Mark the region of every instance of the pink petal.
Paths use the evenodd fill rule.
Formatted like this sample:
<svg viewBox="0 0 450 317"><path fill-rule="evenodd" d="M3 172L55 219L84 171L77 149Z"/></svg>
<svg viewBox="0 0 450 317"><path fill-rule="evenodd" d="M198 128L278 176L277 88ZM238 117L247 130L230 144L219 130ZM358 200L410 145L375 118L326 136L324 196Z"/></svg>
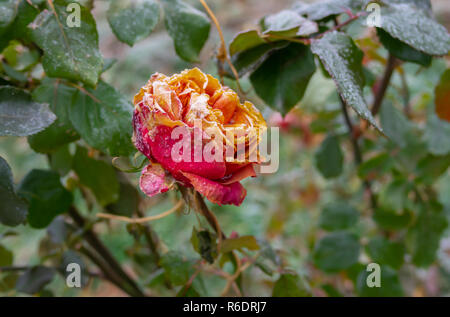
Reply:
<svg viewBox="0 0 450 317"><path fill-rule="evenodd" d="M190 181L193 186L199 193L203 195L209 200L214 203L221 205L226 204L230 204L238 206L242 203L246 195L246 191L244 187L238 182L233 183L228 185L224 185L219 183L194 174L184 172L183 175Z"/></svg>
<svg viewBox="0 0 450 317"><path fill-rule="evenodd" d="M174 181L167 177L164 170L161 165L157 164L148 164L143 170L140 179L140 188L146 195L151 197L157 194L166 192L170 189L174 182Z"/></svg>

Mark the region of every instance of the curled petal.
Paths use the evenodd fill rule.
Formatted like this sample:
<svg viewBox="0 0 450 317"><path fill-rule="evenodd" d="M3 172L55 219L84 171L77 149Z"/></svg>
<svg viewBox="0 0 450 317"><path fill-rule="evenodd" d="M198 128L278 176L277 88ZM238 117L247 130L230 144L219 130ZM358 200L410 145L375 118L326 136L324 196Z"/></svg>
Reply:
<svg viewBox="0 0 450 317"><path fill-rule="evenodd" d="M239 182L244 179L248 177L254 177L258 176L256 174L252 163L250 163L241 168L226 176L220 180L220 183L224 185L233 184L231 183ZM237 164L232 164L235 165Z"/></svg>
<svg viewBox="0 0 450 317"><path fill-rule="evenodd" d="M148 164L143 170L140 179L140 188L146 195L151 197L157 194L166 192L173 186L174 180L166 176L164 169L158 164Z"/></svg>
<svg viewBox="0 0 450 317"><path fill-rule="evenodd" d="M208 179L197 175L183 172L183 175L188 178L192 185L199 193L203 195L209 200L214 203L221 205L229 204L232 205L240 206L244 199L246 195L246 191L244 187L238 182L226 185Z"/></svg>

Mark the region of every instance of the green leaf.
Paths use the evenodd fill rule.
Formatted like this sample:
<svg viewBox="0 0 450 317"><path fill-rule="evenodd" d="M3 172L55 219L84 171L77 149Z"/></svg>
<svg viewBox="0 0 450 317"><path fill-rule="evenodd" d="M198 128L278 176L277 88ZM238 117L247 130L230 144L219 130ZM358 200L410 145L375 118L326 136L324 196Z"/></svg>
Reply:
<svg viewBox="0 0 450 317"><path fill-rule="evenodd" d="M17 291L28 294L32 295L39 292L46 285L51 282L54 276L56 271L54 269L42 266L36 266L27 270L19 277L17 281L16 286Z"/></svg>
<svg viewBox="0 0 450 317"><path fill-rule="evenodd" d="M101 81L95 90L89 88L78 89L74 96L68 112L71 123L86 142L93 147L103 151L112 156L127 156L135 151L134 147L131 140L132 134L132 112L133 108L128 100L111 86Z"/></svg>
<svg viewBox="0 0 450 317"><path fill-rule="evenodd" d="M316 166L324 178L333 178L338 177L342 173L343 169L343 163L344 159L342 151L340 145L338 136L333 135L329 135L321 144L318 150L315 155Z"/></svg>
<svg viewBox="0 0 450 317"><path fill-rule="evenodd" d="M412 221L413 217L412 213L408 210L404 210L398 212L383 208L377 208L373 216L374 221L382 228L388 230L396 230L404 228L410 225Z"/></svg>
<svg viewBox="0 0 450 317"><path fill-rule="evenodd" d="M20 197L16 193L14 189L12 174L10 167L4 159L0 156L0 201L2 202L0 205L0 223L4 225L13 227L18 225L24 222L26 218L27 214L28 207L26 202Z"/></svg>
<svg viewBox="0 0 450 317"><path fill-rule="evenodd" d="M362 63L363 53L348 35L338 32L332 32L327 34L319 40L315 41L311 44L311 51L318 56L327 71L331 76L335 82L338 92L347 105L352 107L361 117L367 120L376 128L380 131L382 131L378 126L374 118L369 110L363 95L364 77Z"/></svg>
<svg viewBox="0 0 450 317"><path fill-rule="evenodd" d="M271 108L284 114L286 114L300 101L304 94L309 81L316 69L313 56L310 51L309 47L296 43L292 43L284 48L276 51L267 58L250 77L251 82L256 92Z"/></svg>
<svg viewBox="0 0 450 317"><path fill-rule="evenodd" d="M401 60L416 63L422 65L426 67L430 66L432 61L432 56L428 55L416 50L410 46L392 37L386 32L383 29L377 28L377 34L380 41L387 50L393 55Z"/></svg>
<svg viewBox="0 0 450 317"><path fill-rule="evenodd" d="M378 237L371 239L366 247L367 251L373 262L380 264L385 264L395 269L399 269L403 265L405 252L405 247L402 243L396 242L392 242L383 237Z"/></svg>
<svg viewBox="0 0 450 317"><path fill-rule="evenodd" d="M329 273L337 272L348 268L357 263L360 251L360 247L358 239L355 235L345 232L336 232L326 236L319 241L316 246L313 253L313 260L315 265L322 270Z"/></svg>
<svg viewBox="0 0 450 317"><path fill-rule="evenodd" d="M424 138L427 144L428 151L435 155L445 155L450 154L450 137L449 139L450 131L450 123L439 119L436 114L433 113L428 116L428 118Z"/></svg>
<svg viewBox="0 0 450 317"><path fill-rule="evenodd" d="M9 41L15 39L19 39L23 42L30 42L31 34L31 29L27 27L35 18L38 15L39 11L38 9L28 3L28 1L18 0L10 0L8 1L3 1L0 5L0 9L3 12L0 24L0 52L8 45ZM13 12L6 8L6 7L13 3L15 10ZM8 26L6 21L11 18L13 18L12 23L11 22ZM13 16L15 11L16 13L15 18L11 17Z"/></svg>
<svg viewBox="0 0 450 317"><path fill-rule="evenodd" d="M60 148L56 151L50 154L50 166L52 170L56 171L61 175L59 176L64 176L68 174L72 168L72 162L73 158L70 152L69 147L68 145L67 145Z"/></svg>
<svg viewBox="0 0 450 317"><path fill-rule="evenodd" d="M56 121L44 130L28 138L29 146L35 151L41 153L50 153L56 151L62 146L77 140L81 138L74 128L69 118L69 113L68 113L71 102L76 92L76 88L65 85L60 80L50 79L47 78L41 85L33 91L33 99L39 102L49 104L50 108L57 117Z"/></svg>
<svg viewBox="0 0 450 317"><path fill-rule="evenodd" d="M410 243L410 247L412 255L412 262L419 267L428 267L435 261L436 255L442 235L447 227L448 223L446 216L442 209L442 206L433 202L421 208L419 215L414 226L410 228L409 232Z"/></svg>
<svg viewBox="0 0 450 317"><path fill-rule="evenodd" d="M272 297L307 297L311 296L305 283L297 274L289 273L283 273L276 282L273 289Z"/></svg>
<svg viewBox="0 0 450 317"><path fill-rule="evenodd" d="M57 215L64 213L68 210L71 205L73 199L72 194L63 187L61 183L59 174L53 171L41 170L33 170L29 173L28 173L21 183L19 189L19 194L29 201L29 210L27 219L31 227L40 229L48 226Z"/></svg>
<svg viewBox="0 0 450 317"><path fill-rule="evenodd" d="M252 72L258 68L272 53L279 49L285 48L290 42L284 41L275 41L277 42L268 43L257 46L244 51L239 52L232 57L231 60L233 65L237 71L239 76L243 76L250 72ZM226 63L225 68L227 76L234 78L233 74L227 63Z"/></svg>
<svg viewBox="0 0 450 317"><path fill-rule="evenodd" d="M262 39L258 31L256 30L248 30L239 33L234 37L229 45L229 51L231 56L236 54L250 49L263 44L266 44L266 41Z"/></svg>
<svg viewBox="0 0 450 317"><path fill-rule="evenodd" d="M180 254L173 251L170 251L165 254L161 256L160 264L164 268L167 279L175 286L179 285L183 285L187 283L190 277L193 272L193 261L188 260Z"/></svg>
<svg viewBox="0 0 450 317"><path fill-rule="evenodd" d="M249 250L257 250L259 249L259 245L257 241L254 237L255 236L240 236L242 237L235 238L231 238L223 240L222 243L220 251L222 253L227 253L233 250L245 248Z"/></svg>
<svg viewBox="0 0 450 317"><path fill-rule="evenodd" d="M207 16L202 12L180 0L163 0L165 19L165 24L169 34L172 38L174 42L176 53L183 59L190 62L196 62L200 52L205 43L208 38L210 29L210 22Z"/></svg>
<svg viewBox="0 0 450 317"><path fill-rule="evenodd" d="M336 202L328 204L324 207L322 212L320 216L319 223L320 227L326 230L331 231L340 230L349 228L353 226L357 223L359 217L359 213L356 209L345 202Z"/></svg>
<svg viewBox="0 0 450 317"><path fill-rule="evenodd" d="M4 247L5 246L0 245L0 267L11 266L13 263L13 253Z"/></svg>
<svg viewBox="0 0 450 317"><path fill-rule="evenodd" d="M366 179L377 176L377 177L382 175L388 171L392 166L394 162L392 158L389 153L382 153L375 156L363 162L358 168L358 176L363 179Z"/></svg>
<svg viewBox="0 0 450 317"><path fill-rule="evenodd" d="M426 12L408 4L392 4L387 6L383 6L380 13L382 18L381 28L395 38L407 44L413 48L428 55L447 55L450 49L450 37L445 27L436 22L433 18L429 17Z"/></svg>
<svg viewBox="0 0 450 317"><path fill-rule="evenodd" d="M381 287L375 287L369 288L367 282L367 278L371 272L363 271L359 274L357 279L356 288L358 295L364 297L400 297L404 295L402 287L398 277L397 272L387 266L381 266L381 274L380 278L381 282Z"/></svg>
<svg viewBox="0 0 450 317"><path fill-rule="evenodd" d="M158 2L154 0L143 0L139 1L127 0L113 0L110 4L107 14L108 21L114 33L120 41L132 46L139 41L149 36L159 21L160 9Z"/></svg>
<svg viewBox="0 0 450 317"><path fill-rule="evenodd" d="M396 109L390 101L386 101L381 108L380 113L380 119L381 125L385 134L400 147L407 147L409 135L411 134L412 127L410 123L403 113Z"/></svg>
<svg viewBox="0 0 450 317"><path fill-rule="evenodd" d="M433 185L439 177L447 171L450 166L450 154L445 156L440 156L428 155L422 159L418 162L416 171L417 173L416 183L423 183L429 185Z"/></svg>
<svg viewBox="0 0 450 317"><path fill-rule="evenodd" d="M201 257L211 264L214 263L217 256L217 246L216 239L217 239L216 235L212 233L207 230L202 230L198 231L194 226L191 237L191 242L195 251L201 255Z"/></svg>
<svg viewBox="0 0 450 317"><path fill-rule="evenodd" d="M275 35L285 37L307 36L317 32L318 31L318 27L317 23L310 21L301 16L297 12L290 10L283 10L275 14L269 15L263 18L260 23L263 29L264 34Z"/></svg>
<svg viewBox="0 0 450 317"><path fill-rule="evenodd" d="M408 180L403 178L396 178L381 190L379 196L379 202L382 207L386 209L394 211L399 213L406 208L410 207L410 201L408 197L409 192L412 190L412 187Z"/></svg>
<svg viewBox="0 0 450 317"><path fill-rule="evenodd" d="M94 159L89 157L86 148L78 147L77 148L73 161L73 169L77 174L82 184L90 188L100 204L104 206L116 202L120 196L120 187L115 170L111 165L103 161Z"/></svg>
<svg viewBox="0 0 450 317"><path fill-rule="evenodd" d="M32 30L32 37L34 41L44 52L43 66L47 75L51 77L60 77L69 79L75 81L81 81L90 86L96 85L103 66L103 59L98 48L98 36L95 21L88 9L81 6L81 22L80 27L70 27L66 22L70 13L66 11L67 5L71 2L64 0L56 0L50 8L41 12L36 18L31 26Z"/></svg>
<svg viewBox="0 0 450 317"><path fill-rule="evenodd" d="M0 88L0 136L26 136L34 134L42 130L55 121L56 117L50 110L48 105L38 103L33 101L30 95L24 91L14 87L4 86Z"/></svg>

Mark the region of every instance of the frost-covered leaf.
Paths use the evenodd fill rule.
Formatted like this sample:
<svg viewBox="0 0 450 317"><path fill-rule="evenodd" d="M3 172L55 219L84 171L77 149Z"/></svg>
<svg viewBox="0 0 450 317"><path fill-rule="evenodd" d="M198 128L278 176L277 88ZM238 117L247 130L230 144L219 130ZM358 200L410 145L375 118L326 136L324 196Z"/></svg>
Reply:
<svg viewBox="0 0 450 317"><path fill-rule="evenodd" d="M191 62L198 60L198 56L207 39L208 39L210 28L210 22L207 16L202 12L180 0L163 0L165 19L165 24L169 34L174 41L176 53L184 60Z"/></svg>
<svg viewBox="0 0 450 317"><path fill-rule="evenodd" d="M42 131L28 138L28 141L32 149L37 152L46 153L54 152L64 145L79 139L79 136L69 119L68 111L73 97L77 91L76 88L68 86L57 79L51 79L47 78L41 85L33 91L33 99L39 102L50 104L50 108L57 117L56 121Z"/></svg>
<svg viewBox="0 0 450 317"><path fill-rule="evenodd" d="M274 52L251 74L250 79L253 86L256 92L271 108L284 114L286 114L300 101L304 94L309 81L316 69L313 56L308 46L296 43L292 43L284 48Z"/></svg>
<svg viewBox="0 0 450 317"><path fill-rule="evenodd" d="M404 61L413 62L427 67L431 64L432 60L432 56L423 53L400 41L396 39L391 36L385 31L383 29L377 28L378 37L383 45L391 54L400 59Z"/></svg>
<svg viewBox="0 0 450 317"><path fill-rule="evenodd" d="M0 223L7 226L16 226L24 222L26 218L28 207L26 202L22 198L17 195L15 191L12 177L12 173L10 168L6 161L0 156L0 202L1 200L0 209Z"/></svg>
<svg viewBox="0 0 450 317"><path fill-rule="evenodd" d="M301 15L306 16L309 20L319 21L345 12L348 10L352 10L361 11L363 8L366 1L364 0L325 0L323 1L317 1L312 3L298 2L294 5L292 9Z"/></svg>
<svg viewBox="0 0 450 317"><path fill-rule="evenodd" d="M296 12L291 10L284 10L275 14L269 15L263 18L260 23L263 29L264 34L280 36L284 37L307 36L317 32L318 30L318 25L314 22L307 19L303 17Z"/></svg>
<svg viewBox="0 0 450 317"><path fill-rule="evenodd" d="M68 112L71 123L76 130L87 143L93 147L103 151L112 156L126 156L135 151L131 141L132 133L132 105L125 97L109 85L101 81L98 85L96 89L85 88L77 90L73 98Z"/></svg>
<svg viewBox="0 0 450 317"><path fill-rule="evenodd" d="M368 108L363 94L364 78L362 65L363 53L355 44L349 36L343 33L337 32L330 32L319 40L313 42L311 46L312 52L318 56L326 69L336 83L338 92L347 105L352 107L361 117L369 121L375 127L381 131Z"/></svg>
<svg viewBox="0 0 450 317"><path fill-rule="evenodd" d="M80 27L70 27L66 22L67 18L70 13L65 10L70 2L63 0L56 0L48 9L41 12L30 26L32 30L32 39L44 52L43 66L47 75L51 77L61 77L76 81L81 81L91 86L96 86L103 65L103 59L98 48L98 36L95 21L88 9L81 7Z"/></svg>
<svg viewBox="0 0 450 317"><path fill-rule="evenodd" d="M107 15L108 21L114 33L120 41L132 46L139 41L147 37L151 33L158 22L160 13L160 8L158 2L155 0L112 0Z"/></svg>
<svg viewBox="0 0 450 317"><path fill-rule="evenodd" d="M34 134L42 130L55 121L56 117L54 113L50 111L48 105L34 102L29 94L23 90L14 87L4 86L0 88L0 136L26 136Z"/></svg>
<svg viewBox="0 0 450 317"><path fill-rule="evenodd" d="M426 12L408 4L393 4L381 7L381 28L395 38L407 44L413 48L426 54L433 55L447 55L450 49L450 36L446 28L427 15Z"/></svg>

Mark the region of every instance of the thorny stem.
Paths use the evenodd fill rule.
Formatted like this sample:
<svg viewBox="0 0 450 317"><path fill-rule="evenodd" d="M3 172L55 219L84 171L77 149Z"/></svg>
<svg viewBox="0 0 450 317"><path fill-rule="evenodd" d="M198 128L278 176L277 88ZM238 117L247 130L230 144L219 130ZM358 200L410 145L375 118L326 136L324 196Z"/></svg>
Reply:
<svg viewBox="0 0 450 317"><path fill-rule="evenodd" d="M390 52L389 54L388 60L387 62L383 77L382 78L378 88L375 94L375 98L371 111L374 116L378 113L381 108L383 100L391 79L392 75L397 63L397 59Z"/></svg>
<svg viewBox="0 0 450 317"><path fill-rule="evenodd" d="M230 68L236 80L237 86L240 92L242 93L242 89L239 80L240 80L239 75L236 69L232 63L229 57L226 44L220 24L214 13L212 11L207 4L205 0L199 0L202 5L205 9L215 25L218 31L221 43L217 57L221 65L219 68L219 75L223 84L223 68L222 66L225 60Z"/></svg>
<svg viewBox="0 0 450 317"><path fill-rule="evenodd" d="M355 161L358 165L362 164L363 160L361 152L358 141L358 137L354 132L354 128L352 123L344 100L340 98L341 103L341 107L347 127L348 127L349 132L353 148L354 155ZM377 207L377 203L376 198L372 190L371 184L368 180L364 180L364 185L366 189L370 196L370 200L372 209L375 210Z"/></svg>
<svg viewBox="0 0 450 317"><path fill-rule="evenodd" d="M91 229L87 229L84 233L86 240L89 244L98 254L106 263L104 264L108 267L119 277L122 283L120 283L120 287L130 295L133 296L144 297L145 295L135 282L122 268L115 258L112 255L97 236ZM85 220L79 213L76 208L72 206L69 210L69 214L79 228L85 228ZM112 280L116 280L115 278Z"/></svg>

